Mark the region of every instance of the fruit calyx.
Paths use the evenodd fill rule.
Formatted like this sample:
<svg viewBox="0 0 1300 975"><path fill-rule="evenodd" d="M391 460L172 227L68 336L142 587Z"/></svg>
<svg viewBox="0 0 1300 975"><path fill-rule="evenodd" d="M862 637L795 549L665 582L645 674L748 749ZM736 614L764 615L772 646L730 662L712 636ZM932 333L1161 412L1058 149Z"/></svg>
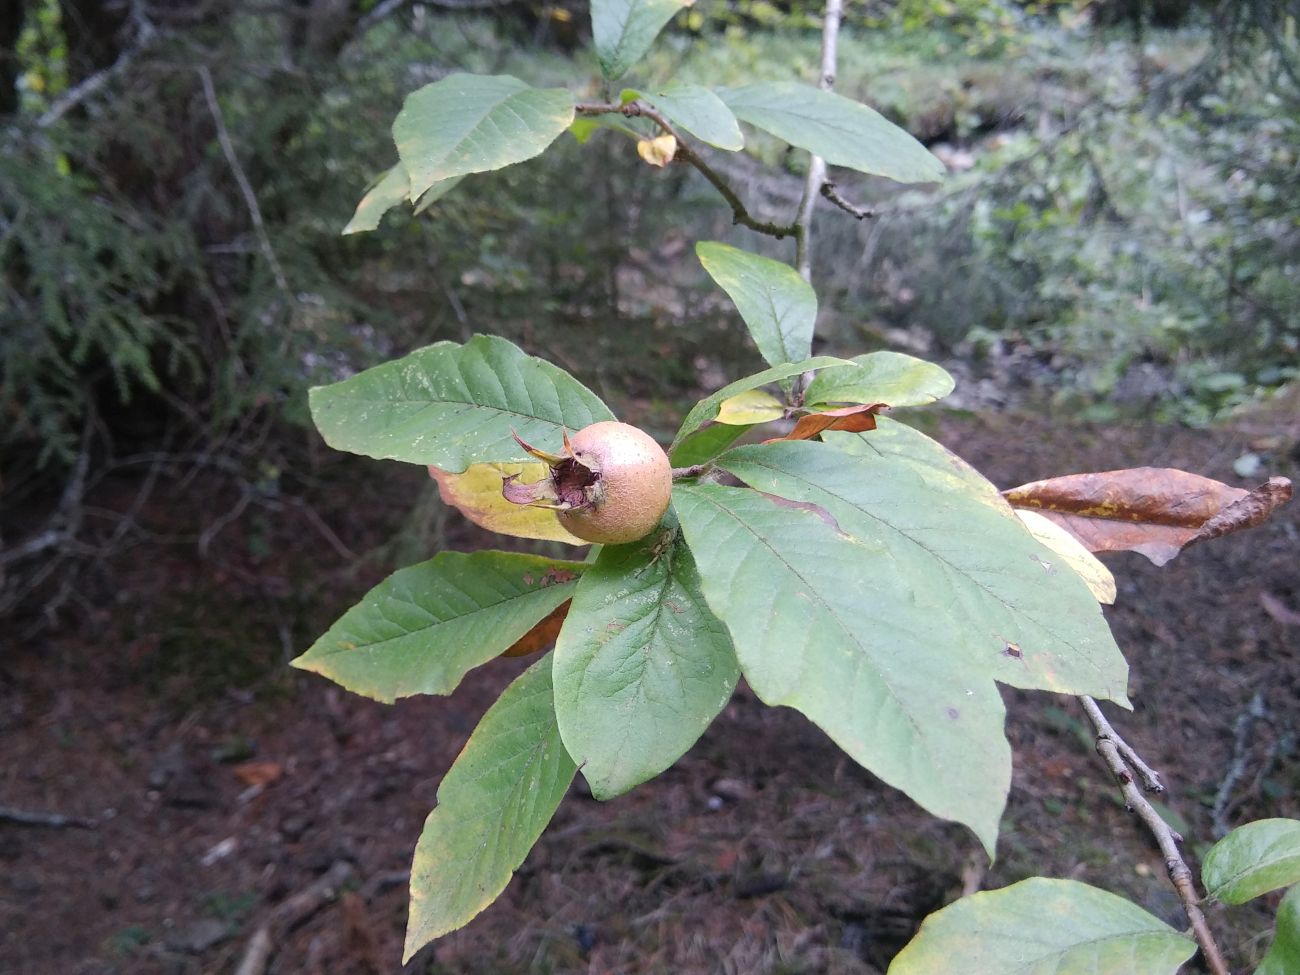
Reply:
<svg viewBox="0 0 1300 975"><path fill-rule="evenodd" d="M614 421L604 421L588 426L570 438L565 430L563 453L551 453L532 446L515 435L515 439L526 452L549 465L549 476L533 484L520 484L514 474L503 480L502 495L512 503L554 509L562 525L571 533L587 541L606 543L630 542L645 536L657 525L668 505L672 482L671 466L662 448L649 436L633 426Z"/></svg>

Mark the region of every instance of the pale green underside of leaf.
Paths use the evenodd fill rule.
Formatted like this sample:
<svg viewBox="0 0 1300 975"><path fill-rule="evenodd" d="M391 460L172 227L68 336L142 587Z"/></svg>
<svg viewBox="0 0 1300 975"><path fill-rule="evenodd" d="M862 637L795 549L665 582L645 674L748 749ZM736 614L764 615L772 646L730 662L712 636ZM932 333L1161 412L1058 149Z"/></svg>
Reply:
<svg viewBox="0 0 1300 975"><path fill-rule="evenodd" d="M907 407L928 405L950 394L955 386L950 374L940 366L906 354L889 351L878 351L854 357L858 370L846 368L824 370L813 379L806 392L805 402L810 405L861 404L885 403L893 407Z"/></svg>
<svg viewBox="0 0 1300 975"><path fill-rule="evenodd" d="M417 694L450 694L467 672L501 654L538 622L572 595L584 564L523 554L486 551L466 554L445 551L429 561L401 569L379 584L335 623L310 649L292 662L294 666L320 674L357 693L385 702Z"/></svg>
<svg viewBox="0 0 1300 975"><path fill-rule="evenodd" d="M496 899L525 858L556 810L575 774L575 765L561 743L555 719L551 677L552 662L549 653L513 682L484 716L438 789L438 804L426 821L415 851L410 880L410 908L403 963L427 942L464 925Z"/></svg>
<svg viewBox="0 0 1300 975"><path fill-rule="evenodd" d="M906 183L924 183L942 180L947 168L911 135L865 105L839 95L797 82L765 82L717 92L738 118L825 159L828 163Z"/></svg>
<svg viewBox="0 0 1300 975"><path fill-rule="evenodd" d="M966 491L936 488L912 470L906 458L869 453L874 432L835 438L830 443L782 442L736 448L721 456L717 464L760 491L826 509L846 533L883 555L874 570L942 608L949 625L932 618L933 642L945 642L945 651L960 655L980 672L1012 686L1102 697L1126 704L1127 665L1089 588L1059 557L1036 541L1018 520L999 511ZM838 448L855 435L864 449L850 452Z"/></svg>
<svg viewBox="0 0 1300 975"><path fill-rule="evenodd" d="M791 706L810 718L856 761L936 815L969 825L992 856L1010 779L1010 750L1003 733L1004 707L991 678L977 669L932 623L947 617L928 592L903 585L893 575L885 550L839 531L811 509L783 505L750 489L680 483L674 489L674 505L701 572L703 592L711 609L728 626L745 679L766 704Z"/></svg>
<svg viewBox="0 0 1300 975"><path fill-rule="evenodd" d="M1276 919L1274 939L1267 953L1253 975L1296 975L1300 970L1300 885L1288 891L1279 906Z"/></svg>
<svg viewBox="0 0 1300 975"><path fill-rule="evenodd" d="M1014 517L1014 512L995 486L967 462L937 441L904 423L885 416L878 416L876 429L867 435L833 432L822 434L823 440L846 452L870 456L882 456L905 461L912 470L934 488L963 491L1001 512L1006 518Z"/></svg>
<svg viewBox="0 0 1300 975"><path fill-rule="evenodd" d="M1032 878L1005 888L973 894L927 917L915 938L892 961L887 975L952 975L957 971L990 975L1172 975L1196 951L1196 943L1120 896L1075 881Z"/></svg>
<svg viewBox="0 0 1300 975"><path fill-rule="evenodd" d="M801 361L809 356L817 310L817 298L812 288L788 265L717 242L699 242L696 246L697 256L710 276L732 299L764 359L772 366Z"/></svg>
<svg viewBox="0 0 1300 975"><path fill-rule="evenodd" d="M357 205L354 215L342 231L342 235L373 231L378 227L384 214L393 207L406 200L409 189L409 180L404 166L399 162L384 174L365 194Z"/></svg>
<svg viewBox="0 0 1300 975"><path fill-rule="evenodd" d="M378 228L383 216L391 209L408 200L410 184L404 165L399 162L372 184L359 203L352 218L342 231L342 235L373 231ZM459 176L437 182L420 197L413 210L414 215L420 214L452 190L464 178Z"/></svg>
<svg viewBox="0 0 1300 975"><path fill-rule="evenodd" d="M738 393L790 378L803 372L850 364L847 360L826 356L818 356L799 362L779 365L733 382L700 401L689 411L674 439L670 452L676 450L687 438L716 417L722 402Z"/></svg>
<svg viewBox="0 0 1300 975"><path fill-rule="evenodd" d="M452 74L409 94L393 125L393 137L409 179L409 198L418 198L437 182L459 176L498 169L532 158L545 150L574 120L574 98L566 89L536 89L511 76Z"/></svg>
<svg viewBox="0 0 1300 975"><path fill-rule="evenodd" d="M1236 829L1214 845L1204 858L1201 876L1208 895L1229 904L1241 904L1264 893L1300 882L1300 820L1275 818L1252 822Z"/></svg>
<svg viewBox="0 0 1300 975"><path fill-rule="evenodd" d="M744 147L743 136L735 116L723 101L711 90L695 84L677 83L666 87L652 94L636 93L663 113L671 122L709 144L728 151L738 151Z"/></svg>
<svg viewBox="0 0 1300 975"><path fill-rule="evenodd" d="M709 610L700 591L699 572L670 515L666 529L675 534L665 548L660 533L630 545L606 546L581 579L556 647L554 666L556 709L563 740L599 800L612 798L664 771L692 746L731 696L740 673L726 628Z"/></svg>
<svg viewBox="0 0 1300 975"><path fill-rule="evenodd" d="M525 461L531 459L512 438L512 431L542 449L559 449L563 426L574 431L597 421L613 419L613 415L599 399L565 371L541 359L528 355L506 339L480 335L463 344L440 342L365 371L345 381L310 390L310 404L313 420L328 444L334 448L377 458L432 465L456 473L475 463Z"/></svg>
<svg viewBox="0 0 1300 975"><path fill-rule="evenodd" d="M601 70L607 79L616 80L645 55L664 26L679 10L690 4L693 0L592 0L591 9L593 40Z"/></svg>

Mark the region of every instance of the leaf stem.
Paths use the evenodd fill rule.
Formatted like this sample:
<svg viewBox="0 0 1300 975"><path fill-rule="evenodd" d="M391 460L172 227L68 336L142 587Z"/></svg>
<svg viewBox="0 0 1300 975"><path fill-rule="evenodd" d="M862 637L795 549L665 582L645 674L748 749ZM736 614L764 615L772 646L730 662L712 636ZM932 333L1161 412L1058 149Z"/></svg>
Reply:
<svg viewBox="0 0 1300 975"><path fill-rule="evenodd" d="M762 221L753 216L737 193L727 182L687 141L665 116L651 105L639 100L625 104L611 103L580 103L575 106L578 114L591 115L620 113L626 117L644 117L653 121L665 133L674 137L677 143L676 158L694 167L720 194L732 210L733 222L762 234L779 239L799 234L796 224L780 224L770 221Z"/></svg>
<svg viewBox="0 0 1300 975"><path fill-rule="evenodd" d="M714 468L713 462L705 462L705 463L684 467L672 469L672 477L673 481L689 478L695 478L704 476L710 473Z"/></svg>
<svg viewBox="0 0 1300 975"><path fill-rule="evenodd" d="M1138 770L1150 791L1163 791L1158 774L1138 758L1134 750L1117 734L1092 697L1086 695L1078 697L1096 732L1096 750L1115 777L1125 800L1127 808L1137 816L1155 839L1165 859L1166 870L1187 914L1193 934L1212 975L1230 975L1230 971L1200 908L1200 898L1196 891L1192 874L1177 845L1182 839L1161 816L1140 791L1126 759Z"/></svg>

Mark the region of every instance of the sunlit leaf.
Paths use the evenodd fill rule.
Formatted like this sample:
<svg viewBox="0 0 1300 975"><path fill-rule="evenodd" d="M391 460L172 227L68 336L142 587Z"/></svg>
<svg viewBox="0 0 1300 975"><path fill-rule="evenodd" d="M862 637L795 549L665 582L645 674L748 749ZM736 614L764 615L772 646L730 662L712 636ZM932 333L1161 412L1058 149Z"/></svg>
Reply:
<svg viewBox="0 0 1300 975"><path fill-rule="evenodd" d="M738 666L726 629L705 605L694 560L670 517L665 530L634 544L604 547L596 561L588 567L575 594L569 617L556 646L554 674L557 715L565 747L582 769L595 797L607 800L668 769L697 740L730 697L738 678Z"/></svg>
<svg viewBox="0 0 1300 975"><path fill-rule="evenodd" d="M674 439L670 452L675 450L686 438L717 417L721 404L740 393L767 385L809 371L846 364L846 360L827 356L819 356L799 362L779 365L733 382L700 401L689 411Z"/></svg>
<svg viewBox="0 0 1300 975"><path fill-rule="evenodd" d="M342 382L310 390L310 404L313 420L328 444L334 448L373 457L435 466L444 471L460 472L479 462L523 462L533 459L519 446L514 434L534 443L559 445L563 429L577 430L597 421L613 419L613 415L599 399L565 371L544 360L530 356L504 338L479 335L463 345L443 341L372 368Z"/></svg>
<svg viewBox="0 0 1300 975"><path fill-rule="evenodd" d="M677 150L677 140L671 135L663 135L650 139L642 139L637 142L637 154L649 165L661 168L671 163Z"/></svg>
<svg viewBox="0 0 1300 975"><path fill-rule="evenodd" d="M591 11L593 40L601 70L607 79L616 80L645 55L664 26L680 9L691 4L694 0L592 0Z"/></svg>
<svg viewBox="0 0 1300 975"><path fill-rule="evenodd" d="M1061 557L1083 580L1100 603L1109 605L1114 603L1117 596L1116 582L1110 570L1086 549L1078 539L1063 528L1036 511L1025 509L1016 509L1016 514L1035 539Z"/></svg>
<svg viewBox="0 0 1300 975"><path fill-rule="evenodd" d="M415 850L410 882L410 904L403 963L432 939L461 927L496 899L525 858L550 820L573 779L576 767L561 743L555 719L551 678L551 659L548 654L516 679L484 716L438 787L436 808L428 816Z"/></svg>
<svg viewBox="0 0 1300 975"><path fill-rule="evenodd" d="M1296 975L1300 970L1300 885L1289 890L1282 900L1277 912L1274 938L1268 951L1253 975Z"/></svg>
<svg viewBox="0 0 1300 975"><path fill-rule="evenodd" d="M393 137L409 179L409 197L418 198L437 182L472 173L494 170L535 157L570 126L574 118L574 98L566 89L536 89L513 77L460 74L451 74L408 95L393 125Z"/></svg>
<svg viewBox="0 0 1300 975"><path fill-rule="evenodd" d="M320 674L355 692L385 702L417 694L449 694L469 670L503 653L573 594L584 564L516 553L483 551L469 554L445 552L428 561L396 571L347 612L292 665Z"/></svg>
<svg viewBox="0 0 1300 975"><path fill-rule="evenodd" d="M857 366L823 370L809 383L804 402L811 406L819 404L863 404L882 403L892 407L906 407L927 405L947 396L954 389L954 381L949 373L937 365L906 354L889 351L879 351L856 356L852 361Z"/></svg>
<svg viewBox="0 0 1300 975"><path fill-rule="evenodd" d="M873 580L887 574L915 600L923 598L943 608L951 632L938 636L942 622L933 616L927 622L936 638L949 643L950 650L1002 683L1069 694L1089 694L1126 704L1127 666L1090 589L1061 559L1035 541L1018 520L1007 517L964 490L936 489L911 471L903 459L837 450L838 440L830 444L784 441L734 448L716 460L718 465L760 491L827 511L842 530L876 553ZM871 433L855 436L869 445Z"/></svg>
<svg viewBox="0 0 1300 975"><path fill-rule="evenodd" d="M885 548L839 527L834 517L818 505L785 501L749 489L681 482L674 487L674 505L701 573L703 591L710 608L728 627L746 680L765 703L796 708L824 730L856 761L936 815L969 825L991 855L1010 780L1010 749L1003 734L1004 708L990 674L955 640L956 629L942 601L945 595L901 581ZM788 447L830 448L805 444L784 444Z"/></svg>
<svg viewBox="0 0 1300 975"><path fill-rule="evenodd" d="M1300 821L1276 818L1256 821L1237 828L1215 844L1203 859L1202 878L1208 894L1228 904L1240 904L1273 890L1300 882Z"/></svg>
<svg viewBox="0 0 1300 975"><path fill-rule="evenodd" d="M768 422L781 418L785 412L785 407L782 401L770 393L763 390L747 390L720 403L716 419L718 423L734 425L751 425Z"/></svg>
<svg viewBox="0 0 1300 975"><path fill-rule="evenodd" d="M440 496L444 502L456 508L472 522L488 530L517 537L558 541L576 545L590 544L565 530L552 510L513 503L507 500L502 493L502 485L507 476L515 475L519 485L534 484L550 475L550 467L542 461L527 463L491 463L473 464L462 473L452 473L430 466L428 471L438 484Z"/></svg>
<svg viewBox="0 0 1300 975"><path fill-rule="evenodd" d="M1140 468L1072 475L1037 481L1003 492L1013 506L1037 510L1075 535L1092 552L1132 550L1145 556L1158 566L1167 563L1189 544L1258 525L1291 496L1291 482L1278 476L1250 492L1199 475L1168 468Z"/></svg>
<svg viewBox="0 0 1300 975"><path fill-rule="evenodd" d="M802 360L809 356L817 310L817 298L811 286L790 266L725 244L703 241L696 245L697 256L710 276L731 297L765 360L773 366Z"/></svg>
<svg viewBox="0 0 1300 975"><path fill-rule="evenodd" d="M798 82L763 82L739 88L722 90L717 93L739 119L823 158L829 163L907 183L924 183L942 180L947 168L913 137L869 107L837 94Z"/></svg>
<svg viewBox="0 0 1300 975"><path fill-rule="evenodd" d="M404 165L398 163L385 173L365 194L357 205L354 215L342 231L342 235L347 235L376 230L385 212L406 200L409 190L409 182Z"/></svg>
<svg viewBox="0 0 1300 975"><path fill-rule="evenodd" d="M985 975L1172 975L1196 952L1196 943L1124 898L1079 882L1035 877L998 890L974 893L927 917L917 935L890 964L887 975L949 975L957 970Z"/></svg>
<svg viewBox="0 0 1300 975"><path fill-rule="evenodd" d="M877 415L877 428L866 437L829 433L823 438L841 450L865 455L889 457L901 462L933 487L949 490L960 490L990 506L1007 517L1014 517L1013 511L994 485L962 458L923 433L897 420Z"/></svg>
<svg viewBox="0 0 1300 975"><path fill-rule="evenodd" d="M649 103L673 123L705 142L725 150L736 151L744 148L743 136L735 116L723 101L711 90L698 85L683 83L675 83L651 94L633 92L634 97Z"/></svg>

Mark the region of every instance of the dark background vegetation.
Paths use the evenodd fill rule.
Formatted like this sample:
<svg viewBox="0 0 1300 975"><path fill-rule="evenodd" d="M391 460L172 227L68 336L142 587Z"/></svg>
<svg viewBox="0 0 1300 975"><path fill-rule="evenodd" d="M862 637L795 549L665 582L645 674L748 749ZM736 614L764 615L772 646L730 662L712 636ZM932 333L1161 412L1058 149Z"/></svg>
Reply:
<svg viewBox="0 0 1300 975"><path fill-rule="evenodd" d="M366 184L395 160L388 128L406 92L455 70L512 74L536 84L583 84L595 75L585 3L499 0L8 0L0 19L0 806L57 811L93 822L95 829L0 826L0 971L226 972L277 906L340 863L346 895L297 926L275 921L273 972L393 972L404 913L403 869L441 773L514 664L484 668L456 698L380 708L290 672L284 664L383 572L445 548L499 544L441 508L420 472L331 454L306 423L305 389L435 340L498 332L574 371L624 416L667 439L689 400L758 364L733 315L692 258L696 238L726 239L790 260L784 245L740 235L708 186L683 167L649 171L621 141L561 139L544 158L466 183L419 219L396 213L374 235L338 235ZM842 193L881 212L869 222L819 211L815 239L821 352L894 347L939 359L959 377L959 391L933 431L1005 484L1077 470L1167 463L1243 484L1299 464L1300 57L1295 6L1276 0L877 0L849 5L837 85L909 128L951 168L938 192L903 191L845 174ZM999 866L987 878L961 832L921 817L844 760L796 715L764 711L743 691L695 752L658 782L608 806L573 797L500 906L420 958L413 971L880 971L924 915L968 887L1047 872L1119 889L1177 924L1158 860L1129 827L1067 702L1014 694L1017 777ZM1164 573L1125 559L1114 624L1135 668L1135 733L1176 781L1170 811L1199 843L1225 822L1297 813L1295 618L1298 521L1289 511L1264 530L1189 553ZM816 3L700 0L672 23L643 69L646 81L812 77L818 44ZM748 155L714 159L764 216L793 212L802 160L757 136ZM1220 914L1239 967L1260 956L1268 913ZM1236 727L1257 691L1266 717ZM1219 789L1235 758L1245 771L1224 798Z"/></svg>

